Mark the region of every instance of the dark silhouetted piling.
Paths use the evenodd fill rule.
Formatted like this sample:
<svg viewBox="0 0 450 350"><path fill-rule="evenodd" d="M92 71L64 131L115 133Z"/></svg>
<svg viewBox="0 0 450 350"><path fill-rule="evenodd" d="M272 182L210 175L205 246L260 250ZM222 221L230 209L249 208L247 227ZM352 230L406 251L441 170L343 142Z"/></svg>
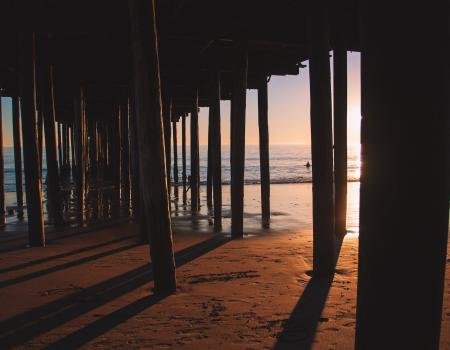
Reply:
<svg viewBox="0 0 450 350"><path fill-rule="evenodd" d="M3 143L3 135L2 131L3 127L2 126L3 122L2 115L2 100L0 96L0 225L3 225L5 222L5 201L4 180L4 164Z"/></svg>
<svg viewBox="0 0 450 350"><path fill-rule="evenodd" d="M334 272L335 255L334 240L334 208L333 185L333 161L332 138L332 112L329 53L328 15L325 1L321 0L313 5L311 9L311 17L309 21L309 25L311 52L311 58L309 62L310 82L311 118L311 142L313 197L313 267L315 275L328 275Z"/></svg>
<svg viewBox="0 0 450 350"><path fill-rule="evenodd" d="M173 180L176 185L178 185L179 180L178 169L178 157L177 130L177 122L173 120L172 124L172 128L173 148Z"/></svg>
<svg viewBox="0 0 450 350"><path fill-rule="evenodd" d="M170 210L170 202L167 184L167 177L165 163L165 155L163 117L161 111L161 89L159 67L159 57L154 0L128 0L129 6L133 55L134 94L139 148L140 187L143 199L143 215L145 219L147 228L151 227L150 244L150 250L155 289L155 293L164 294L173 293L176 289L175 266L173 250Z"/></svg>
<svg viewBox="0 0 450 350"><path fill-rule="evenodd" d="M62 207L60 189L60 185L58 167L55 122L55 117L56 113L55 108L53 78L53 68L48 64L44 64L42 67L43 71L41 89L42 87L42 109L44 121L46 152L47 180L47 188L49 207L49 216L53 219L55 224L61 224L63 220L62 217Z"/></svg>
<svg viewBox="0 0 450 350"><path fill-rule="evenodd" d="M57 126L57 134L58 152L58 156L59 172L62 177L63 173L63 160L62 141L62 124L58 122L57 122L56 128Z"/></svg>
<svg viewBox="0 0 450 350"><path fill-rule="evenodd" d="M193 98L193 104L191 113L190 132L190 141L191 175L190 181L191 201L191 212L196 213L199 209L199 144L198 121L198 93L197 90Z"/></svg>
<svg viewBox="0 0 450 350"><path fill-rule="evenodd" d="M169 196L170 198L171 188L171 175L170 177L171 171L171 128L172 106L172 102L171 97L167 96L162 100L164 100L163 111L163 117L164 135L165 149L166 161L165 159L166 164L167 184Z"/></svg>
<svg viewBox="0 0 450 350"><path fill-rule="evenodd" d="M212 79L211 93L210 98L210 116L212 139L212 170L213 192L214 227L216 231L222 229L222 199L221 152L221 131L220 108L220 72L214 72Z"/></svg>
<svg viewBox="0 0 450 350"><path fill-rule="evenodd" d="M16 194L18 217L19 219L23 218L23 193L22 170L22 154L21 143L20 120L20 99L17 95L12 98L12 125L13 135L14 151L15 173Z"/></svg>
<svg viewBox="0 0 450 350"><path fill-rule="evenodd" d="M25 32L20 34L20 80L21 110L22 124L23 146L25 150L24 155L25 184L26 188L27 211L29 242L30 246L45 246L45 241L42 198L42 182L40 174L36 120L36 63L35 40L35 34L30 32Z"/></svg>
<svg viewBox="0 0 450 350"><path fill-rule="evenodd" d="M186 204L187 200L187 191L186 193L187 188L186 183L187 179L186 160L186 115L184 112L181 117L182 121L182 175L183 195L183 204L187 205Z"/></svg>
<svg viewBox="0 0 450 350"><path fill-rule="evenodd" d="M121 174L122 196L124 204L129 208L130 202L130 144L129 123L129 119L130 115L129 110L129 101L127 97L121 104L121 165Z"/></svg>
<svg viewBox="0 0 450 350"><path fill-rule="evenodd" d="M244 178L245 156L245 130L246 108L246 97L247 77L248 63L247 50L244 44L240 43L236 49L235 55L232 96L231 111L231 152L230 156L231 160L231 210L232 214L231 223L231 233L233 238L239 238L243 237L243 223L244 201Z"/></svg>
<svg viewBox="0 0 450 350"><path fill-rule="evenodd" d="M263 227L269 227L270 223L270 178L269 155L269 139L268 116L268 96L267 77L263 76L261 79L260 85L258 89L258 115L259 137L260 166L261 188L261 197L262 223Z"/></svg>
<svg viewBox="0 0 450 350"><path fill-rule="evenodd" d="M404 4L385 1L363 1L361 6L362 128L361 136L362 158L357 310L356 317L356 349L439 349L448 235L449 195L449 172L450 146L449 142L450 84L448 31L448 2L432 2L410 5L406 16L398 17L405 9ZM411 59L411 53L418 49L427 54L418 59ZM424 163L428 165L424 179Z"/></svg>
<svg viewBox="0 0 450 350"><path fill-rule="evenodd" d="M340 238L344 237L346 230L347 198L347 53L345 49L338 48L334 50L333 59L333 73L334 77L333 81L334 87L333 91L334 103L334 163L335 205L335 235Z"/></svg>
<svg viewBox="0 0 450 350"><path fill-rule="evenodd" d="M212 161L213 153L212 128L212 117L211 108L209 108L209 112L208 133L207 156L207 206L209 209L212 208L213 202L213 168L213 159Z"/></svg>

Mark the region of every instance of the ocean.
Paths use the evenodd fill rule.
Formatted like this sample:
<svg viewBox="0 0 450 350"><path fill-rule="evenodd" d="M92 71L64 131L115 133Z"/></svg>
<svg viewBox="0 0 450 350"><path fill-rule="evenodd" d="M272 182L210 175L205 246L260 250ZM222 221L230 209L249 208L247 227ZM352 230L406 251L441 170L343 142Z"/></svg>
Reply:
<svg viewBox="0 0 450 350"><path fill-rule="evenodd" d="M309 183L312 179L312 168L304 167L308 161L312 164L310 149L310 145L270 145L270 169L271 183L276 184ZM15 192L15 177L14 154L12 147L5 147L4 152L5 192L10 193L6 197L6 206L12 206L16 205L15 196L10 194ZM245 172L245 184L257 184L260 180L259 155L259 145L246 145ZM360 171L360 155L359 148L355 147L349 147L348 152L348 181L359 181ZM230 184L230 145L222 145L222 179L224 184ZM202 185L206 184L207 170L207 145L200 145L200 179ZM178 160L179 178L181 182L182 163L181 154L181 145L178 148ZM187 173L190 174L190 151L188 146L186 150L187 162ZM46 171L45 153L44 151L43 168L43 177L45 181Z"/></svg>

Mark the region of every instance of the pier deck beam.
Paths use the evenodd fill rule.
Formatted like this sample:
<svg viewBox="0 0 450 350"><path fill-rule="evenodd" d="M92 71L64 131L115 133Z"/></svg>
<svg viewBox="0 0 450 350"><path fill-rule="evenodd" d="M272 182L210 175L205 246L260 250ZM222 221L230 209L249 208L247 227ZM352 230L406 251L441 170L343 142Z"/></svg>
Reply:
<svg viewBox="0 0 450 350"><path fill-rule="evenodd" d="M235 56L231 110L231 204L231 210L232 214L231 223L231 234L233 238L243 238L243 233L244 195L244 178L245 156L245 129L246 107L246 92L247 82L248 60L247 49L244 43L239 43L236 49Z"/></svg>
<svg viewBox="0 0 450 350"><path fill-rule="evenodd" d="M361 7L362 130L362 161L356 338L356 349L439 349L448 234L449 196L449 107L450 86L448 30L448 7L444 2L407 6L408 16L403 16L399 26L398 13L404 12L404 4L393 5L387 1L363 1ZM426 53L420 60L411 58L411 53L419 48ZM431 165L426 168L426 179L423 170L424 163Z"/></svg>
<svg viewBox="0 0 450 350"><path fill-rule="evenodd" d="M313 269L315 275L330 275L334 273L335 255L334 215L333 178L332 122L332 112L329 53L328 15L325 1L321 0L314 4L311 9L310 28L311 57L309 63L311 111L311 144L313 195Z"/></svg>

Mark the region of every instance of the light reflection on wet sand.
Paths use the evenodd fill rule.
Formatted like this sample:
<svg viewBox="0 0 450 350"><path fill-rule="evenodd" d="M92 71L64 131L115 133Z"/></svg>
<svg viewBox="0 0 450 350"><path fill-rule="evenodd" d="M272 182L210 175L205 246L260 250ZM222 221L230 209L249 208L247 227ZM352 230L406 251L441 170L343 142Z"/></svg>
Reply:
<svg viewBox="0 0 450 350"><path fill-rule="evenodd" d="M244 234L255 234L259 233L296 231L301 229L310 230L312 226L312 183L297 183L293 184L271 184L271 218L270 229L261 228L260 185L245 185L244 211ZM213 232L212 214L206 206L206 187L201 187L201 193L202 205L198 214L192 217L189 207L189 192L187 206L183 206L181 193L178 200L172 197L172 214L175 231L188 231L197 230L203 232ZM357 235L359 231L359 182L348 182L348 191L347 228L349 235ZM230 233L231 228L230 191L230 186L223 185L223 233Z"/></svg>

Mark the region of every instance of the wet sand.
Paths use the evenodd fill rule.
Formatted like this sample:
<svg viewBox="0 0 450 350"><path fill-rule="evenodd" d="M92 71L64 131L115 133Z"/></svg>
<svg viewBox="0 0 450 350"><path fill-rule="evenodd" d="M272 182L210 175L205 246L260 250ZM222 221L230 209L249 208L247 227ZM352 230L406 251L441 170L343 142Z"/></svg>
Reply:
<svg viewBox="0 0 450 350"><path fill-rule="evenodd" d="M312 278L311 184L272 185L272 215L271 230L261 230L259 220L259 186L246 186L246 239L229 241L229 191L224 188L224 234L213 234L205 206L195 221L178 203L178 210L174 210L174 241L176 250L178 289L176 294L160 300L152 295L152 279L147 246L136 242L136 224L124 223L78 234L70 232L50 241L46 249L34 248L5 251L0 254L0 348L39 349L43 348L58 349L84 348L91 349L304 349L312 345L312 349L352 349L354 340L357 268L357 215L358 183L350 183L349 188L349 230L341 249L334 280ZM447 264L441 343L441 349L450 349L450 264Z"/></svg>

